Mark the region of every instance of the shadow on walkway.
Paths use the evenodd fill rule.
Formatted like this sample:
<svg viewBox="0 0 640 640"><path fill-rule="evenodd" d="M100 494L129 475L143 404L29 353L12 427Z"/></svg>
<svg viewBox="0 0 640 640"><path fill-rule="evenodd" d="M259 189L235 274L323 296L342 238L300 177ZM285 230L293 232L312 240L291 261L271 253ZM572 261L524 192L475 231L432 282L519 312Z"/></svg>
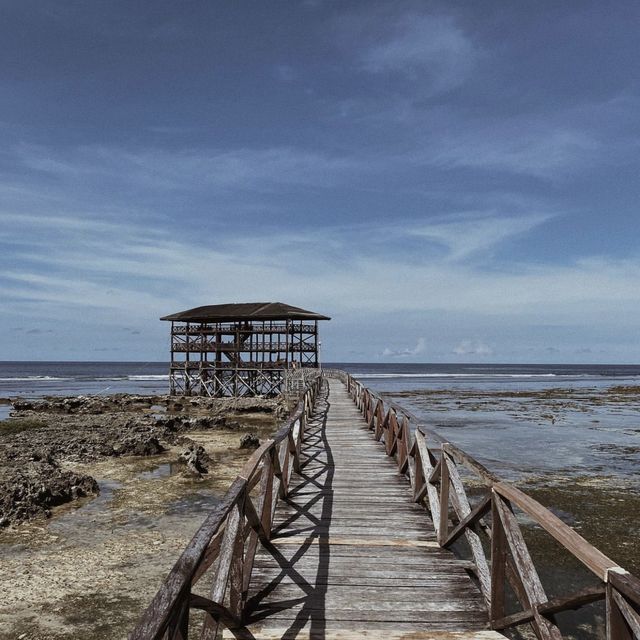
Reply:
<svg viewBox="0 0 640 640"><path fill-rule="evenodd" d="M299 632L309 624L310 637L323 638L325 634L325 603L330 556L328 534L333 508L333 492L334 460L326 434L326 422L330 406L328 385L326 380L316 402L314 414L306 426L301 456L301 471L299 475L299 483L280 504L288 506L293 513L273 528L271 541L277 543L291 536L303 536L304 540L290 558L285 557L281 551L270 543L263 546L279 564L280 573L247 602L245 623L249 625L260 621L275 613L302 604L301 608L293 622L282 636L283 640L296 638ZM310 550L314 551L317 547L317 568L315 584L311 584L296 569L296 564L301 561ZM286 600L262 602L286 579L300 590L300 596ZM318 503L322 504L320 517L313 514L312 509ZM253 636L236 632L238 638L249 638Z"/></svg>

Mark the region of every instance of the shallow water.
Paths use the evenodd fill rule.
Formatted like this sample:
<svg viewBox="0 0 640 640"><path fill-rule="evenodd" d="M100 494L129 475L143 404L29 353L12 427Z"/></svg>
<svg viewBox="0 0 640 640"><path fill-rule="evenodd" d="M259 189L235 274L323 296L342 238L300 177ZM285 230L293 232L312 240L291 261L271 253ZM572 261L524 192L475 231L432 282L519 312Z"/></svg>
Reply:
<svg viewBox="0 0 640 640"><path fill-rule="evenodd" d="M620 403L613 400L604 389L592 389L587 397L568 393L566 398L554 402L538 396L527 398L505 398L497 391L474 398L472 392L461 402L458 390L435 398L417 391L412 395L387 394L422 418L425 424L476 458L505 479L516 480L559 474L566 476L607 475L626 485L640 489L639 463L640 441L640 405L637 400Z"/></svg>
<svg viewBox="0 0 640 640"><path fill-rule="evenodd" d="M139 474L139 477L144 480L158 478L162 478L167 477L171 475L177 471L178 463L164 463L158 465L158 466L149 470L143 471Z"/></svg>

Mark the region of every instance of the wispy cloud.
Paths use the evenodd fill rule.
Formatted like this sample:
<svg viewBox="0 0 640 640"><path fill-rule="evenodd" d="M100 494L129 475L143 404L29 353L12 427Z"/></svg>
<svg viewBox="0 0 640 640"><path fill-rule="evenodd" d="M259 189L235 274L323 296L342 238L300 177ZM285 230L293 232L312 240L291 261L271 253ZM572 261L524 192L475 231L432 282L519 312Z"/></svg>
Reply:
<svg viewBox="0 0 640 640"><path fill-rule="evenodd" d="M488 345L481 341L467 340L463 340L453 348L452 353L456 355L490 356L493 352L493 349Z"/></svg>
<svg viewBox="0 0 640 640"><path fill-rule="evenodd" d="M410 12L401 15L394 20L388 33L365 49L361 56L362 68L373 73L400 73L420 77L421 82L427 81L431 92L436 93L450 89L462 83L472 70L478 54L476 47L451 16L439 14L430 14Z"/></svg>
<svg viewBox="0 0 640 640"><path fill-rule="evenodd" d="M110 309L114 318L124 310L138 318L154 316L172 306L191 306L200 301L266 298L282 299L332 310L379 311L382 300L385 308L399 311L439 311L512 315L531 313L548 318L563 318L588 313L592 318L610 315L611 303L627 313L640 310L637 298L637 282L640 278L640 259L590 258L563 265L511 264L504 270L494 266L486 270L461 258L491 250L495 243L485 239L456 244L453 233L446 235L452 253L461 259L445 262L438 256L418 262L400 252L384 251L384 241L376 251L349 251L350 238L332 227L316 232L312 240L280 232L255 234L244 233L220 245L215 238L196 241L159 229L150 234L148 222L122 224L62 216L24 218L0 215L9 241L15 238L12 260L4 259L0 285L2 294L8 298L46 305L55 304ZM367 227L371 237L388 238L386 226L379 229ZM341 258L328 260L326 252L317 248L326 247ZM352 228L351 237L369 237Z"/></svg>
<svg viewBox="0 0 640 640"><path fill-rule="evenodd" d="M452 216L443 221L417 226L409 231L410 234L441 245L446 248L448 259L455 261L486 253L497 245L509 239L529 232L551 218L549 214L534 214L519 216L505 216L489 215L480 213Z"/></svg>
<svg viewBox="0 0 640 640"><path fill-rule="evenodd" d="M382 357L402 358L415 356L424 352L426 344L424 337L419 337L414 348L393 349L386 347L381 354Z"/></svg>
<svg viewBox="0 0 640 640"><path fill-rule="evenodd" d="M17 158L24 167L59 179L76 182L109 178L125 182L139 189L180 190L211 188L239 188L247 190L266 189L284 185L328 186L342 179L343 172L357 168L352 159L291 147L248 148L225 150L220 149L171 151L164 149L144 149L128 150L123 148L92 145L62 151L35 145L21 145L17 150Z"/></svg>
<svg viewBox="0 0 640 640"><path fill-rule="evenodd" d="M496 243L476 240L462 247L445 235L455 261L435 256L417 261L397 248L402 244L384 225L345 229L330 227L314 232L313 238L283 231L242 233L221 243L215 237L195 239L163 229L150 230L149 221L137 222L133 212L127 224L67 215L30 216L0 215L5 241L13 246L11 255L0 252L0 295L4 301L0 321L11 327L18 322L35 328L43 317L70 332L85 324L85 336L113 329L113 342L128 339L162 352L165 333L156 318L167 313L196 305L235 300L280 300L326 313L334 318L326 344L335 359L354 349L374 357L410 359L426 352L424 339L411 348L383 344L389 323L380 324L378 333L358 342L359 331L377 319L382 311L393 310L393 324L403 333L433 330L430 318L457 317L455 330L473 331L477 322L495 328L483 334L494 340L493 331L525 323L552 323L557 327L578 325L588 318L592 326L623 327L640 312L636 283L640 280L640 259L591 258L554 266L511 262L504 270L491 262L486 269L474 258L491 252ZM453 353L458 356L491 357L489 341L461 340ZM436 344L430 355L446 358L445 346ZM353 237L358 237L366 250L354 250ZM361 318L349 336L347 328L354 317ZM140 335L122 330L124 325L141 329ZM442 336L448 335L450 323L444 322ZM403 322L411 315L414 325Z"/></svg>
<svg viewBox="0 0 640 640"><path fill-rule="evenodd" d="M429 156L431 162L460 167L466 167L493 171L497 170L546 178L556 178L559 173L574 172L593 162L600 145L594 137L585 131L569 124L537 123L519 118L510 123L500 123L488 128L472 128L444 136Z"/></svg>

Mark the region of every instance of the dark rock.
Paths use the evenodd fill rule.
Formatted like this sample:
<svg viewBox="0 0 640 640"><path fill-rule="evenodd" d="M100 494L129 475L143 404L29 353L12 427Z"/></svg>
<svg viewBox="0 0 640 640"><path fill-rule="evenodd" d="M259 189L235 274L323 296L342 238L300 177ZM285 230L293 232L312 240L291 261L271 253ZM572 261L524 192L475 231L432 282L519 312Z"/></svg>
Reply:
<svg viewBox="0 0 640 640"><path fill-rule="evenodd" d="M190 473L199 477L208 473L208 467L207 465L211 460L204 447L195 442L185 438L186 448L180 455L180 460L186 464L187 468Z"/></svg>
<svg viewBox="0 0 640 640"><path fill-rule="evenodd" d="M30 460L37 462L45 462L53 466L58 466L54 458L51 450L46 448L40 449L35 449L30 456Z"/></svg>
<svg viewBox="0 0 640 640"><path fill-rule="evenodd" d="M165 448L161 444L156 436L151 436L133 437L127 438L121 442L112 447L115 455L128 456L149 456L158 454L164 452Z"/></svg>
<svg viewBox="0 0 640 640"><path fill-rule="evenodd" d="M85 463L113 456L152 456L163 452L168 444L179 444L185 448L180 457L189 473L200 476L209 470L211 460L202 446L185 436L195 430L236 429L242 435L248 421L268 424L284 405L275 400L255 398L183 398L168 396L142 396L123 394L105 396L47 397L36 400L13 398L12 423L0 431L0 526L47 514L52 507L99 491L93 478L62 470L60 463ZM258 438L254 435L242 440L241 446L250 450L260 445ZM244 418L238 414L263 414Z"/></svg>
<svg viewBox="0 0 640 640"><path fill-rule="evenodd" d="M239 448L244 449L257 449L260 445L260 440L257 435L249 433L242 436L240 440Z"/></svg>
<svg viewBox="0 0 640 640"><path fill-rule="evenodd" d="M56 467L45 462L43 463L33 463L26 469L15 468L10 477L5 477L0 484L0 526L6 526L38 516L49 516L51 508L85 496L99 494L99 488L95 479L91 476L70 471L63 471Z"/></svg>

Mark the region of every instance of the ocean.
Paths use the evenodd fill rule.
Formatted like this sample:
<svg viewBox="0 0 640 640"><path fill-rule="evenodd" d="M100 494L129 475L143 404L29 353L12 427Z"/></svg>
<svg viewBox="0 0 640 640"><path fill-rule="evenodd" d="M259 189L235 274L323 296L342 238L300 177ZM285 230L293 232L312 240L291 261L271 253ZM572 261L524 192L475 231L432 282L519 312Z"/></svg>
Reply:
<svg viewBox="0 0 640 640"><path fill-rule="evenodd" d="M600 364L581 365L565 364L460 364L456 363L436 364L376 364L336 363L329 366L347 370L371 388L389 391L399 390L457 388L463 389L480 388L491 390L503 389L507 387L514 390L534 387L540 389L561 386L581 387L590 386L603 386L623 384L638 384L640 380L640 365L622 365Z"/></svg>
<svg viewBox="0 0 640 640"><path fill-rule="evenodd" d="M158 362L12 362L0 362L0 397L41 397L46 395L61 396L123 393L140 394L161 394L168 393L168 363Z"/></svg>
<svg viewBox="0 0 640 640"><path fill-rule="evenodd" d="M498 390L502 388L521 389L532 387L540 389L560 386L583 387L593 386L600 387L621 384L640 384L640 365L554 365L464 364L326 363L326 367L344 369L362 380L366 385L378 390L393 391L452 388L466 389L477 388ZM168 392L168 364L163 362L0 362L0 397L24 396L109 394L113 393L160 394Z"/></svg>

